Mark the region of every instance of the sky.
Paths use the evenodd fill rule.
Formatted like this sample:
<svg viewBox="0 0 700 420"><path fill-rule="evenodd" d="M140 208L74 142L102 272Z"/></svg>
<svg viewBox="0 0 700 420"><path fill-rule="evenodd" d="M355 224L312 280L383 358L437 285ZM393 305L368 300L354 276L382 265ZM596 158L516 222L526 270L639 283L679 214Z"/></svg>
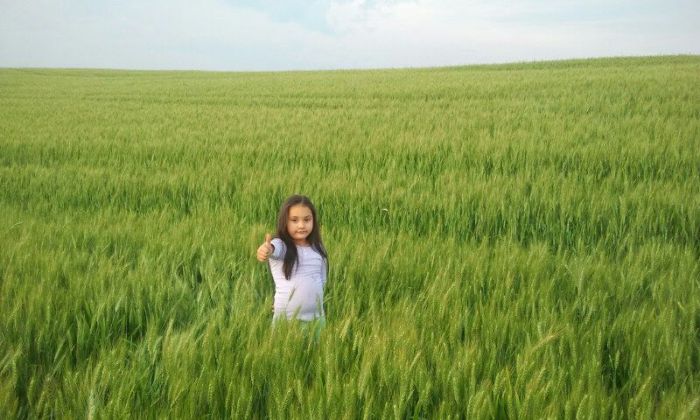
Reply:
<svg viewBox="0 0 700 420"><path fill-rule="evenodd" d="M93 68L240 71L265 71L429 67L618 56L700 54L700 0L600 0L578 1L525 0L517 1L488 0L287 0L0 0L0 67Z"/></svg>

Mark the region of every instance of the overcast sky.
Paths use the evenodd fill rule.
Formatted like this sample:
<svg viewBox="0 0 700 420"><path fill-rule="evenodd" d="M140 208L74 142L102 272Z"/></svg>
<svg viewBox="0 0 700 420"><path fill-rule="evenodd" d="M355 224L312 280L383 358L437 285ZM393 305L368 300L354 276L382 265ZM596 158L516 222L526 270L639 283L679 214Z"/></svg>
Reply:
<svg viewBox="0 0 700 420"><path fill-rule="evenodd" d="M0 0L0 67L64 67L138 69L267 70L418 67L595 57L680 54L700 54L700 0L605 0L571 1L529 0L513 1L491 0L284 0Z"/></svg>

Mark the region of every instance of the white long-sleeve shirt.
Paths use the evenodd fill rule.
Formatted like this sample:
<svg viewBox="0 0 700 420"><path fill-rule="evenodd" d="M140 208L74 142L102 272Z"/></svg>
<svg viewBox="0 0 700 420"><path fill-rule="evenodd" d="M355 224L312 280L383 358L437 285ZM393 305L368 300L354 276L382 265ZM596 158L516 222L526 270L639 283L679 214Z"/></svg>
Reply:
<svg viewBox="0 0 700 420"><path fill-rule="evenodd" d="M324 316L323 301L323 292L326 280L326 260L310 246L297 246L298 260L293 269L289 280L285 279L283 268L283 260L286 253L286 245L281 239L275 238L271 241L274 250L269 259L270 266L275 285L274 306L274 319L285 317L289 319L295 318L299 320L308 321Z"/></svg>

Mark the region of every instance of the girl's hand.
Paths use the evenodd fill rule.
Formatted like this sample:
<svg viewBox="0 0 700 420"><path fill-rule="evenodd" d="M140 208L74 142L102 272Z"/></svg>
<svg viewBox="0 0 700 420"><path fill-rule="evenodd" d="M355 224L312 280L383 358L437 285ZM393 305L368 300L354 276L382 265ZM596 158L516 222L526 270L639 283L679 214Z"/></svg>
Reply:
<svg viewBox="0 0 700 420"><path fill-rule="evenodd" d="M258 261L263 262L267 260L274 250L274 248L271 243L271 234L266 234L265 238L265 242L258 248L257 253L257 257Z"/></svg>

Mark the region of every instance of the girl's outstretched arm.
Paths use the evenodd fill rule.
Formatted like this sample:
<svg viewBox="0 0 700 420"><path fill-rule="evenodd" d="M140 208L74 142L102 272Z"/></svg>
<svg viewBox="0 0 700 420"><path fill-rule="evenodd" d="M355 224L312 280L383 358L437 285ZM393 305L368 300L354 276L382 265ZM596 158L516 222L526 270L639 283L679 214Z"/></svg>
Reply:
<svg viewBox="0 0 700 420"><path fill-rule="evenodd" d="M277 260L283 259L286 253L286 244L279 238L274 238L271 242L273 250L269 257Z"/></svg>
<svg viewBox="0 0 700 420"><path fill-rule="evenodd" d="M278 238L272 239L270 234L266 234L265 240L262 245L258 248L257 253L257 257L258 261L263 262L267 261L269 258L276 259L283 259L286 252L286 246L282 240Z"/></svg>

